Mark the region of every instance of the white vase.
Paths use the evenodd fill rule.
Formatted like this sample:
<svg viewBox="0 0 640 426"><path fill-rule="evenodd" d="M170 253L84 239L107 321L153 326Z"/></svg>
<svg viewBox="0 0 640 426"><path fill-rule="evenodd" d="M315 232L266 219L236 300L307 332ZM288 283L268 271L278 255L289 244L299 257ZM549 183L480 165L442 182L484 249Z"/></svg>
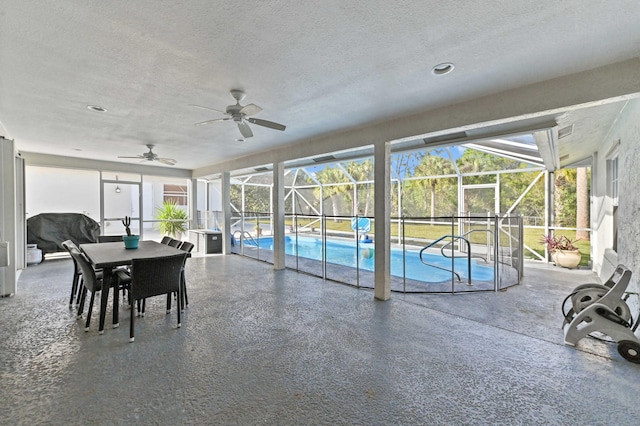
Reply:
<svg viewBox="0 0 640 426"><path fill-rule="evenodd" d="M581 254L579 250L555 250L552 254L552 258L555 264L558 266L569 268L574 268L578 266L581 260Z"/></svg>

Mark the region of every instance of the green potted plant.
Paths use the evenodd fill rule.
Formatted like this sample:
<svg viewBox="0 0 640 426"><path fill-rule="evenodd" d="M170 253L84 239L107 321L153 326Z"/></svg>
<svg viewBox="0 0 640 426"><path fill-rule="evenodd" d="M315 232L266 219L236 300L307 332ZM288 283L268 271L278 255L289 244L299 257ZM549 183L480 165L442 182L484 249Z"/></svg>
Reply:
<svg viewBox="0 0 640 426"><path fill-rule="evenodd" d="M122 220L123 225L125 226L125 230L127 235L123 236L124 245L126 249L134 249L138 247L139 239L139 235L132 235L130 227L131 222L131 218L127 216Z"/></svg>
<svg viewBox="0 0 640 426"><path fill-rule="evenodd" d="M167 235L180 240L182 233L186 231L187 227L188 216L186 212L176 204L176 201L168 200L163 203L162 207L157 208L155 219L162 221L158 223L159 230L165 235Z"/></svg>
<svg viewBox="0 0 640 426"><path fill-rule="evenodd" d="M581 260L581 254L578 248L574 245L572 240L565 235L557 236L550 234L548 235L543 235L541 242L546 245L548 250L551 255L553 260L556 265L568 268L574 268L578 266Z"/></svg>

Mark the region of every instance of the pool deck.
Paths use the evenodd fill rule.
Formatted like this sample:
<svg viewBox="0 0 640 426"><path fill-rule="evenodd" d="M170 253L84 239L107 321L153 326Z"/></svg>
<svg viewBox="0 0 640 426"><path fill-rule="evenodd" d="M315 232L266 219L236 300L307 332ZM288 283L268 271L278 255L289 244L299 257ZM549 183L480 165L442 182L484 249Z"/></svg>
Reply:
<svg viewBox="0 0 640 426"><path fill-rule="evenodd" d="M88 332L67 305L73 267L70 259L47 260L22 272L15 297L0 299L0 390L5 408L0 425L78 424L351 425L551 424L556 425L593 424L635 425L640 414L640 366L621 359L613 345L583 338L574 349L563 344L560 303L576 285L596 280L590 270L568 270L538 263L527 264L523 284L501 292L447 295L394 293L388 302L375 301L372 290L355 288L288 270L276 271L269 264L233 255L194 256L186 262L190 306L185 312L181 329L175 327L175 314L165 315L165 297L149 300L146 317L136 321L136 342L128 343L128 310L121 308L121 327L97 334L97 309Z"/></svg>

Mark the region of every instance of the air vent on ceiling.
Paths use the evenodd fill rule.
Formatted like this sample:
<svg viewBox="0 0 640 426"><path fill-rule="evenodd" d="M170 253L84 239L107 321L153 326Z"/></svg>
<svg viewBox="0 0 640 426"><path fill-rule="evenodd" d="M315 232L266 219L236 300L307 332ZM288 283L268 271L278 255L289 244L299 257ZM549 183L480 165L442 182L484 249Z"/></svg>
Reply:
<svg viewBox="0 0 640 426"><path fill-rule="evenodd" d="M317 157L312 159L314 162L319 163L333 160L337 159L332 155L326 155L328 156Z"/></svg>
<svg viewBox="0 0 640 426"><path fill-rule="evenodd" d="M561 139L572 134L573 132L573 123L572 125L566 126L558 130L558 139Z"/></svg>
<svg viewBox="0 0 640 426"><path fill-rule="evenodd" d="M257 172L263 172L271 170L267 167L257 167L259 168L255 168L253 169Z"/></svg>
<svg viewBox="0 0 640 426"><path fill-rule="evenodd" d="M456 133L448 134L431 137L428 137L423 139L426 144L441 143L439 142L453 141L466 138L467 136L466 132L458 132Z"/></svg>
<svg viewBox="0 0 640 426"><path fill-rule="evenodd" d="M560 161L563 161L567 159L567 157L568 159L570 155L568 154L566 154L560 157Z"/></svg>

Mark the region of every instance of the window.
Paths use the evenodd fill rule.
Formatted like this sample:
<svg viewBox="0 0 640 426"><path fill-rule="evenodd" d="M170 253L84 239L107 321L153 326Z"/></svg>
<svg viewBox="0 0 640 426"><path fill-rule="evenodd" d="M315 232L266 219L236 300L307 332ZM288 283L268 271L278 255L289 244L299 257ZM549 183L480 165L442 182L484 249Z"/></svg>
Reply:
<svg viewBox="0 0 640 426"><path fill-rule="evenodd" d="M164 184L164 194L163 198L164 202L175 202L176 205L183 206L187 205L187 185Z"/></svg>
<svg viewBox="0 0 640 426"><path fill-rule="evenodd" d="M617 251L618 230L618 212L619 190L619 166L617 148L616 150L607 161L608 195L611 200L612 215L611 230L611 248L615 251Z"/></svg>
<svg viewBox="0 0 640 426"><path fill-rule="evenodd" d="M617 207L618 205L618 184L619 180L618 173L618 157L617 155L609 161L610 171L610 194L612 201L613 205Z"/></svg>

